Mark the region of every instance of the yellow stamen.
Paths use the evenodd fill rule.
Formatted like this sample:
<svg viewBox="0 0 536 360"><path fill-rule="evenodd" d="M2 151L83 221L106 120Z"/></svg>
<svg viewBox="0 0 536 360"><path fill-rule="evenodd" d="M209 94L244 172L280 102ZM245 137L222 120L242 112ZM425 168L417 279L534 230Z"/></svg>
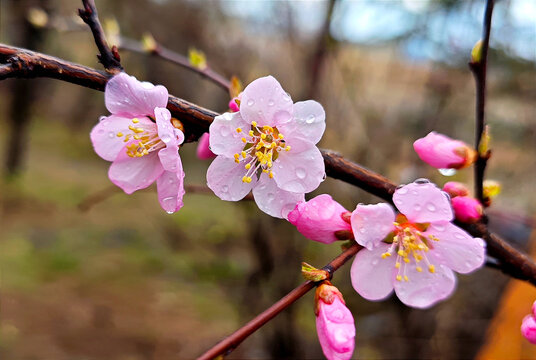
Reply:
<svg viewBox="0 0 536 360"><path fill-rule="evenodd" d="M138 118L134 118L133 120L132 118L132 122L136 124L137 122L138 124L139 120Z"/></svg>
<svg viewBox="0 0 536 360"><path fill-rule="evenodd" d="M430 273L435 273L435 266L433 265L429 265L428 269Z"/></svg>
<svg viewBox="0 0 536 360"><path fill-rule="evenodd" d="M236 131L238 133L242 132L242 129L241 128L237 128Z"/></svg>
<svg viewBox="0 0 536 360"><path fill-rule="evenodd" d="M251 167L251 163L250 165L249 163L245 165L245 169L249 170Z"/></svg>
<svg viewBox="0 0 536 360"><path fill-rule="evenodd" d="M123 133L122 132L118 132L117 135L117 137L122 137L123 135Z"/></svg>
<svg viewBox="0 0 536 360"><path fill-rule="evenodd" d="M246 158L247 155L245 151L242 151L241 154L243 158Z"/></svg>
<svg viewBox="0 0 536 360"><path fill-rule="evenodd" d="M250 124L254 127L256 127L257 126L257 122L254 121Z"/></svg>
<svg viewBox="0 0 536 360"><path fill-rule="evenodd" d="M401 281L402 280L402 276L401 275L397 275L396 278L397 281Z"/></svg>

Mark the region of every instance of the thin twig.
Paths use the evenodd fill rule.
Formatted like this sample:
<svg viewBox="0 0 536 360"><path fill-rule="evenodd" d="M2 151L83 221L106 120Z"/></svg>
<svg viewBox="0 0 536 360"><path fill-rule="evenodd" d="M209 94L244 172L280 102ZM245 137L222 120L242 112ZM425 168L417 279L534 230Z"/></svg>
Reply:
<svg viewBox="0 0 536 360"><path fill-rule="evenodd" d="M315 287L315 283L311 281L306 281L300 285L245 325L200 356L197 360L211 360L221 355L226 356L250 335L256 331L265 324L308 292ZM323 269L327 270L332 274L336 271L356 254L362 248L359 244L354 244L326 265Z"/></svg>
<svg viewBox="0 0 536 360"><path fill-rule="evenodd" d="M47 77L58 79L98 90L103 91L106 83L111 76L97 70L50 56L27 50L0 44L0 59L7 58L11 65L11 70L0 76L0 80L11 77L24 78ZM396 185L384 177L374 172L348 160L331 151L323 150L322 152L326 166L326 172L328 176L347 182L363 189L391 203ZM465 226L473 236L482 238L488 243L488 254L495 257L506 266L505 272L515 278L528 281L536 285L536 265L534 261L497 236L490 234L483 223L478 226ZM176 97L170 95L167 107L173 116L181 120L185 128L186 142L196 141L203 133L207 132L210 124L217 113Z"/></svg>
<svg viewBox="0 0 536 360"><path fill-rule="evenodd" d="M485 154L481 154L480 150L480 146L485 127L485 111L486 89L486 78L487 62L492 16L494 5L494 0L487 0L483 24L483 29L482 42L477 59L472 59L469 66L474 76L476 89L476 105L475 138L475 147L478 151L478 157L474 166L475 188L475 196L484 206L488 203L484 197L483 188L484 175L489 153Z"/></svg>
<svg viewBox="0 0 536 360"><path fill-rule="evenodd" d="M97 57L107 71L113 74L120 72L122 68L119 55L115 46L111 50L106 40L104 31L100 23L96 6L94 0L81 0L85 9L79 9L78 11L81 18L90 28L92 32L96 45L100 53Z"/></svg>
<svg viewBox="0 0 536 360"><path fill-rule="evenodd" d="M193 66L188 59L188 58L183 55L173 51L159 44L152 50L149 51L144 48L141 42L131 39L123 37L120 37L119 48L136 53L143 54L149 54L156 57L161 58L169 62L180 66L198 74L212 82L228 92L230 88L230 81L207 66L203 69Z"/></svg>

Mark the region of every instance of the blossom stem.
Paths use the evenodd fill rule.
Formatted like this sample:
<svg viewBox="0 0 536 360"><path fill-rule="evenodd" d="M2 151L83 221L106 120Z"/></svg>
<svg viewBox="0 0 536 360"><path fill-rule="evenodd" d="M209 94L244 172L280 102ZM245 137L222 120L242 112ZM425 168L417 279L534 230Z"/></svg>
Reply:
<svg viewBox="0 0 536 360"><path fill-rule="evenodd" d="M480 55L477 60L473 60L469 63L469 67L473 74L475 80L476 92L475 148L479 150L480 145L485 128L485 113L486 91L486 80L487 60L491 27L492 15L494 4L494 0L487 0L486 5L483 24L483 33L482 44L480 50ZM475 187L475 196L483 205L488 203L484 197L483 190L483 183L485 170L489 156L489 151L486 155L478 151L478 157L474 165Z"/></svg>
<svg viewBox="0 0 536 360"><path fill-rule="evenodd" d="M265 324L308 292L315 287L316 283L311 281L306 281L294 289L278 301L242 327L207 351L198 358L198 360L208 360L216 358L221 355L225 356L231 353L239 344ZM332 275L336 271L356 254L362 248L359 244L354 244L326 265L323 269L327 271Z"/></svg>
<svg viewBox="0 0 536 360"><path fill-rule="evenodd" d="M198 74L212 82L224 90L229 91L230 87L230 81L223 76L213 70L209 67L202 69L191 65L187 57L174 51L157 44L154 50L148 51L144 48L141 42L129 38L121 37L120 40L119 48L132 52L142 54L148 54L165 60L169 62L180 66Z"/></svg>
<svg viewBox="0 0 536 360"><path fill-rule="evenodd" d="M123 69L120 63L120 58L115 46L110 49L110 48L106 40L105 34L98 17L98 12L94 0L81 0L85 9L79 9L79 17L90 27L97 47L100 53L97 57L109 73L113 74L117 74Z"/></svg>
<svg viewBox="0 0 536 360"><path fill-rule="evenodd" d="M0 76L0 80L11 78L27 78L46 77L53 78L102 91L111 75L85 66L73 63L47 55L20 48L0 44ZM383 176L350 161L332 151L322 150L328 176L347 182L392 203L392 195L396 189L396 185ZM488 245L488 254L496 258L505 267L501 270L510 276L518 279L529 281L536 286L536 263L532 260L499 237L490 233L485 225L479 223L475 226L464 225L472 236L484 238ZM170 95L167 107L174 118L180 118L184 126L185 142L195 141L207 130L217 113L176 97Z"/></svg>

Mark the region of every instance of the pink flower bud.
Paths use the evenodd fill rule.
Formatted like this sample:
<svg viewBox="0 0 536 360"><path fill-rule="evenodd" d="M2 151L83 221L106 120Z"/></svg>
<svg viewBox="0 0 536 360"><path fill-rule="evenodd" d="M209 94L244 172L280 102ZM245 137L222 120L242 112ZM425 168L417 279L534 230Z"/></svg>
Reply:
<svg viewBox="0 0 536 360"><path fill-rule="evenodd" d="M342 215L348 212L344 207L332 199L331 195L322 194L306 202L302 202L297 204L294 210L289 213L288 218L289 222L296 226L299 232L310 240L328 244L340 239L336 236L344 231L351 235L351 226L348 222L344 221Z"/></svg>
<svg viewBox="0 0 536 360"><path fill-rule="evenodd" d="M197 156L198 158L203 160L212 159L216 157L216 155L210 150L209 145L209 133L204 133L199 139L199 143L197 149Z"/></svg>
<svg viewBox="0 0 536 360"><path fill-rule="evenodd" d="M444 184L443 191L444 191L449 194L451 198L453 198L457 196L465 196L469 195L469 191L465 184L459 182L451 181Z"/></svg>
<svg viewBox="0 0 536 360"><path fill-rule="evenodd" d="M241 94L238 95L238 96L231 99L228 104L229 108L231 111L232 112L237 112L241 109L239 107L241 96Z"/></svg>
<svg viewBox="0 0 536 360"><path fill-rule="evenodd" d="M326 281L317 288L315 299L316 326L319 340L324 354L328 360L345 360L350 359L353 353L355 345L355 326L353 317L350 311L345 305L343 298L337 288L331 285Z"/></svg>
<svg viewBox="0 0 536 360"><path fill-rule="evenodd" d="M426 137L416 140L413 145L415 150L420 158L427 163L432 166L439 169L449 169L447 168L459 169L464 168L472 164L476 159L477 154L475 150L463 142L458 140L454 140L444 135L434 132L430 132Z"/></svg>
<svg viewBox="0 0 536 360"><path fill-rule="evenodd" d="M482 217L483 211L483 207L478 200L471 197L465 196L457 196L451 200L452 205L455 215L456 219L462 222L468 223L472 223L478 221Z"/></svg>
<svg viewBox="0 0 536 360"><path fill-rule="evenodd" d="M536 300L533 304L532 309L532 314L525 317L522 322L521 328L521 332L524 337L531 343L536 345L536 319L534 314L536 313Z"/></svg>

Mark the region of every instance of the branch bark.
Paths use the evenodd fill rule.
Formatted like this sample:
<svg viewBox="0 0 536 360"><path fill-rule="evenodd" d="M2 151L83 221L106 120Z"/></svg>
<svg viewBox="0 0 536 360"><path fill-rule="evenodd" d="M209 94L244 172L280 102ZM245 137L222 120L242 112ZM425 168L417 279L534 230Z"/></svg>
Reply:
<svg viewBox="0 0 536 360"><path fill-rule="evenodd" d="M0 61L7 61L9 66L8 70L0 70L0 80L13 77L22 78L50 77L102 91L111 75L82 65L76 64L47 55L23 49L0 44ZM332 151L322 150L328 176L341 180L361 188L387 201L392 203L392 195L396 189L396 185L384 177L344 158L340 155ZM488 254L495 257L504 267L503 271L514 278L529 281L536 286L536 263L525 255L497 236L490 234L483 223L478 226L470 226L466 228L473 236L482 238L488 243ZM211 122L217 113L176 97L170 95L167 107L175 118L179 119L184 125L186 138L186 142L196 141L203 133L207 132ZM0 64L0 69L5 69Z"/></svg>
<svg viewBox="0 0 536 360"><path fill-rule="evenodd" d="M109 73L114 74L118 73L123 70L123 69L120 63L120 57L115 46L110 49L106 39L104 31L100 23L96 6L94 0L82 0L82 3L85 9L79 9L79 15L84 22L90 27L97 47L100 53L97 57Z"/></svg>
<svg viewBox="0 0 536 360"><path fill-rule="evenodd" d="M245 325L200 356L197 360L211 360L221 355L226 356L231 352L243 341L250 335L256 331L265 324L308 292L315 287L316 283L310 281L306 281L300 285ZM359 244L354 244L326 265L323 269L328 271L331 275L355 255L362 248Z"/></svg>
<svg viewBox="0 0 536 360"><path fill-rule="evenodd" d="M492 15L494 6L494 0L487 0L484 18L483 33L482 42L477 59L472 59L468 65L475 79L476 93L475 149L479 150L480 145L485 128L485 111L486 89L486 81L487 59L489 47L489 43L491 28ZM483 191L483 183L486 165L490 154L482 154L478 150L478 157L474 166L475 188L475 196L484 206L489 202L484 198Z"/></svg>

